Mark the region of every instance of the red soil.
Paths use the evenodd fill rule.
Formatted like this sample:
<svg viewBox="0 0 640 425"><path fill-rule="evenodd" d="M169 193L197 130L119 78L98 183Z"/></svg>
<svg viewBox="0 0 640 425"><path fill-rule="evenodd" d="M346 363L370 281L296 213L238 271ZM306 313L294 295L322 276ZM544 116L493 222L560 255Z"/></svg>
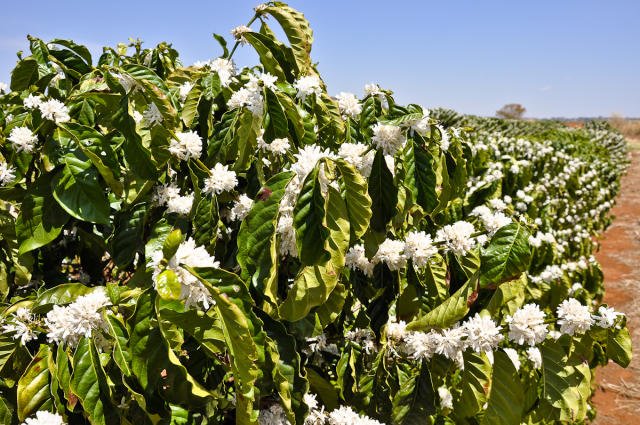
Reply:
<svg viewBox="0 0 640 425"><path fill-rule="evenodd" d="M629 327L633 341L634 357L629 367L625 370L612 362L604 368L598 370L596 374L596 391L593 401L597 410L597 417L594 423L600 425L627 424L631 425L640 423L640 281L640 275L636 272L640 259L640 151L636 150L631 154L632 162L628 171L622 180L622 189L612 213L615 217L614 222L601 238L601 247L596 256L603 269L606 289L604 302L627 315Z"/></svg>

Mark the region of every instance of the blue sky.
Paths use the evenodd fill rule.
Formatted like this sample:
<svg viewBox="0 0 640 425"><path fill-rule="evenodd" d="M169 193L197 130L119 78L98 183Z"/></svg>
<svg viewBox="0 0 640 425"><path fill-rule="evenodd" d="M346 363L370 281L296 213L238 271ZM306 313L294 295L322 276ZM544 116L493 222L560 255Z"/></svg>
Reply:
<svg viewBox="0 0 640 425"><path fill-rule="evenodd" d="M421 104L427 107L444 106L466 113L491 115L505 103L522 103L531 117L609 116L613 112L640 118L640 0L599 1L591 0L482 1L478 0L400 1L333 1L290 0L290 4L304 12L314 30L315 42L312 54L332 94L343 90L361 94L364 83L375 82L394 91L399 102ZM62 2L22 0L3 3L0 30L0 81L7 81L16 59L15 51L27 48L26 33L43 38L70 38L99 52L102 45L114 45L131 37L139 37L149 44L166 40L179 50L184 63L217 56L220 52L210 33L217 32L227 36L231 28L247 22L257 1L233 0L202 1L66 0ZM257 60L248 47L244 47L233 57L240 66L254 64Z"/></svg>

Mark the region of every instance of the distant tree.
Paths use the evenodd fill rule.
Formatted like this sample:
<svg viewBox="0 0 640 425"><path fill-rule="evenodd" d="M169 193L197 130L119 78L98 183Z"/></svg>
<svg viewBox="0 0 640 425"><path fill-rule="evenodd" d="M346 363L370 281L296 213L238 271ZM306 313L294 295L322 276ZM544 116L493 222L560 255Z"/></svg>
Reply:
<svg viewBox="0 0 640 425"><path fill-rule="evenodd" d="M526 112L526 108L519 104L514 103L512 104L506 104L500 109L496 112L496 116L500 118L511 119L521 119Z"/></svg>

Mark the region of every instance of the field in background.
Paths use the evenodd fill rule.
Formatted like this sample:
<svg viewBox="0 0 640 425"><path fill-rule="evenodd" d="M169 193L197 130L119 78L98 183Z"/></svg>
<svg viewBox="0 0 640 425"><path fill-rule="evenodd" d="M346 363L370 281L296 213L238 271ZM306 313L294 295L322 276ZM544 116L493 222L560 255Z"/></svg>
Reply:
<svg viewBox="0 0 640 425"><path fill-rule="evenodd" d="M633 147L637 149L640 142L640 119L625 118L619 115L615 114L608 120L610 124L624 135L626 139L630 141L630 143Z"/></svg>

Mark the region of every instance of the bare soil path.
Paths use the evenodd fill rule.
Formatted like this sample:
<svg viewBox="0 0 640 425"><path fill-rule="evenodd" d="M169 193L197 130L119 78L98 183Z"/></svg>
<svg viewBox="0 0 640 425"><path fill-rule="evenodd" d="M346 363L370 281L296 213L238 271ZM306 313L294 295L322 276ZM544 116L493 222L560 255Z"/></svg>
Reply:
<svg viewBox="0 0 640 425"><path fill-rule="evenodd" d="M633 360L628 368L624 369L612 362L596 373L596 393L593 400L597 410L597 417L594 423L598 425L629 425L640 424L640 237L640 141L630 142L632 161L627 173L622 180L621 192L616 205L612 210L615 220L601 238L601 247L596 257L603 267L606 289L604 302L627 315L628 323L632 338L634 354Z"/></svg>

